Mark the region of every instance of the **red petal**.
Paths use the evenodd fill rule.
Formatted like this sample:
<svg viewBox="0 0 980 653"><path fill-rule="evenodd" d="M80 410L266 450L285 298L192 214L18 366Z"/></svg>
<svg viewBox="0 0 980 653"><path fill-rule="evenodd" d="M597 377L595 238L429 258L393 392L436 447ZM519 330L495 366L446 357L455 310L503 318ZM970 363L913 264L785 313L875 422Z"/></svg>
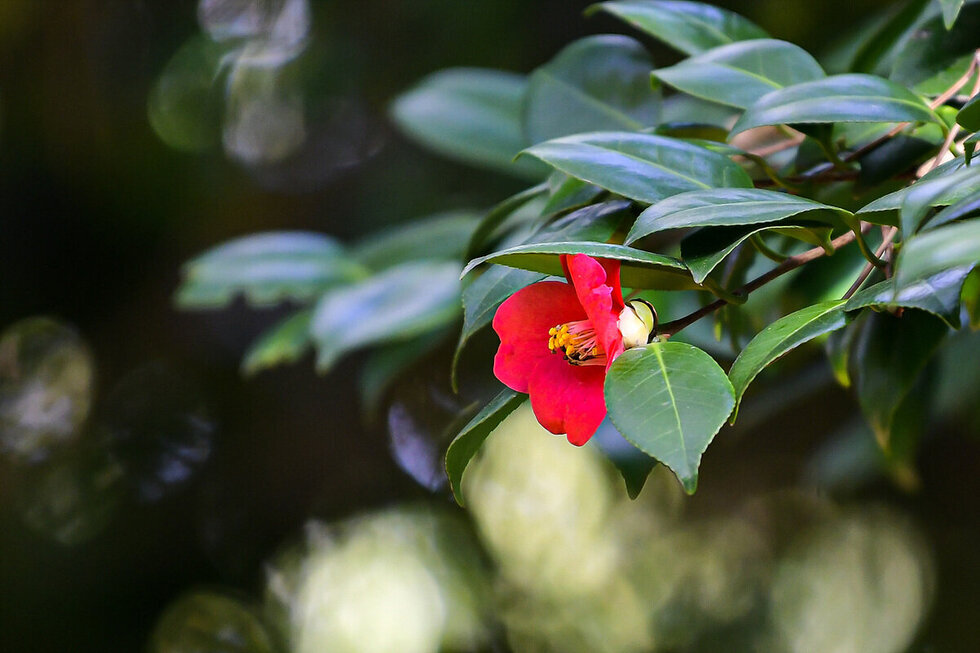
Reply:
<svg viewBox="0 0 980 653"><path fill-rule="evenodd" d="M596 259L580 253L567 258L568 268L578 299L596 330L598 339L608 358L607 367L623 351L622 336L618 327L619 314L624 306L619 278L619 262L614 260Z"/></svg>
<svg viewBox="0 0 980 653"><path fill-rule="evenodd" d="M548 348L549 329L559 324L584 319L586 315L572 286L561 282L545 281L533 284L520 290L503 302L495 314L493 326L501 341L494 363L494 373L499 380L512 389L519 392L528 392L528 382L539 362L548 359L559 362L566 367L572 368L560 355L553 355Z"/></svg>
<svg viewBox="0 0 980 653"><path fill-rule="evenodd" d="M595 432L606 414L603 392L605 369L600 366L572 366L559 356L541 361L532 375L529 386L532 408L537 419L546 429L555 434L567 434L568 441L577 446L585 444Z"/></svg>

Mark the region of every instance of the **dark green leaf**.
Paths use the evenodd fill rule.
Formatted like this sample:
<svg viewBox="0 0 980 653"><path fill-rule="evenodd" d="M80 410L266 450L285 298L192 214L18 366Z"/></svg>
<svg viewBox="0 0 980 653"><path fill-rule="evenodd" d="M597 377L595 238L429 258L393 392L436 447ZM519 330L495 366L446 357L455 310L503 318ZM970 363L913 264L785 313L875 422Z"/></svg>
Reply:
<svg viewBox="0 0 980 653"><path fill-rule="evenodd" d="M616 16L684 53L694 55L718 46L742 40L764 38L768 36L764 30L739 15L724 9L697 2L654 0L620 0L594 5L587 10L587 15L596 11L606 11Z"/></svg>
<svg viewBox="0 0 980 653"><path fill-rule="evenodd" d="M926 223L923 228L929 230L969 217L973 217L976 214L980 213L980 188L978 190L933 215Z"/></svg>
<svg viewBox="0 0 980 653"><path fill-rule="evenodd" d="M710 145L726 145L728 130L718 125L686 121L678 122L663 123L655 127L651 133L681 139L685 139L690 142L710 149ZM738 148L732 148L736 153L740 153Z"/></svg>
<svg viewBox="0 0 980 653"><path fill-rule="evenodd" d="M897 283L905 285L947 269L980 262L980 220L971 220L949 225L917 235L907 241L900 253L896 265Z"/></svg>
<svg viewBox="0 0 980 653"><path fill-rule="evenodd" d="M664 99L662 107L662 118L663 124L667 124L684 122L711 125L724 129L726 140L728 135L728 126L735 117L736 112L732 107L708 101L686 94L674 94Z"/></svg>
<svg viewBox="0 0 980 653"><path fill-rule="evenodd" d="M725 374L711 356L696 347L680 342L653 342L645 347L628 350L614 361L606 378L604 392L610 419L627 440L671 469L689 494L696 490L701 456L731 412L734 402L732 386Z"/></svg>
<svg viewBox="0 0 980 653"><path fill-rule="evenodd" d="M360 374L358 384L362 405L362 413L368 421L375 419L380 412L381 403L387 389L405 372L428 355L446 339L449 334L447 329L440 329L406 341L395 342L378 347L370 352Z"/></svg>
<svg viewBox="0 0 980 653"><path fill-rule="evenodd" d="M630 499L637 499L650 473L657 466L657 461L636 447L624 438L613 426L609 420L604 420L588 443L599 448L603 454L618 470L624 481Z"/></svg>
<svg viewBox="0 0 980 653"><path fill-rule="evenodd" d="M660 92L650 84L649 75L653 65L648 53L640 43L628 37L615 35L602 35L584 38L566 47L549 63L539 68L530 76L525 106L524 127L528 142L533 144L571 134L605 130L637 130L657 123L660 109Z"/></svg>
<svg viewBox="0 0 980 653"><path fill-rule="evenodd" d="M309 328L312 316L312 310L306 309L293 314L262 335L249 349L244 358L242 368L244 374L252 375L262 370L286 363L296 362L309 350L311 343Z"/></svg>
<svg viewBox="0 0 980 653"><path fill-rule="evenodd" d="M548 184L542 183L514 195L499 203L486 213L473 232L464 257L466 261L478 255L485 245L487 241L501 224L516 211L536 198L540 197L548 192Z"/></svg>
<svg viewBox="0 0 980 653"><path fill-rule="evenodd" d="M856 213L861 219L879 224L884 220L878 217L872 218L869 214L880 212L896 211L900 210L906 197L913 187L909 186L883 196L871 202L857 211ZM945 163L923 176L917 183L921 184L950 174L964 167L964 160L960 158ZM938 197L935 205L946 205L963 198L954 192L949 195L957 198L950 201L949 197ZM897 218L885 223L897 226L898 222Z"/></svg>
<svg viewBox="0 0 980 653"><path fill-rule="evenodd" d="M965 55L973 54L978 45L977 33L980 33L980 7L975 2L962 11L956 24L948 31L941 16L937 15L931 19L918 23L896 50L896 55L890 77L893 81L911 88L928 81L938 75L948 78L952 76L945 73L951 69L960 69Z"/></svg>
<svg viewBox="0 0 980 653"><path fill-rule="evenodd" d="M460 432L450 444L446 454L446 469L452 491L457 502L460 506L464 505L461 486L464 471L470 461L479 450L486 438L504 419L524 402L526 395L505 388L479 412Z"/></svg>
<svg viewBox="0 0 980 653"><path fill-rule="evenodd" d="M834 76L785 88L771 92L749 107L732 129L733 135L755 127L770 125L849 122L940 122L939 118L920 97L898 84L876 76L860 74Z"/></svg>
<svg viewBox="0 0 980 653"><path fill-rule="evenodd" d="M636 289L698 289L691 278L690 272L680 261L666 256L615 244L576 242L559 242L553 243L519 245L471 261L463 271L464 275L479 265L485 263L494 263L561 277L563 272L560 262L560 254L584 254L597 258L615 259L621 261L621 279L623 286Z"/></svg>
<svg viewBox="0 0 980 653"><path fill-rule="evenodd" d="M855 53L850 66L850 71L864 73L873 73L882 67L883 62L893 53L896 47L907 35L910 29L919 18L922 13L924 6L931 0L909 0L905 5L900 7L871 34L869 38L862 43Z"/></svg>
<svg viewBox="0 0 980 653"><path fill-rule="evenodd" d="M735 415L737 415L738 406L747 387L764 368L789 351L819 336L836 330L846 325L847 319L843 309L844 301L837 300L813 305L790 314L772 323L755 336L737 357L729 372L729 377L735 390Z"/></svg>
<svg viewBox="0 0 980 653"><path fill-rule="evenodd" d="M351 350L368 345L408 339L442 326L459 316L459 265L451 262L413 262L394 267L356 284L331 291L324 295L316 305L310 331L318 349L317 366L320 371L328 370L340 356Z"/></svg>
<svg viewBox="0 0 980 653"><path fill-rule="evenodd" d="M962 302L969 320L970 329L976 330L980 329L980 268L974 268L973 272L968 276L963 285L962 292Z"/></svg>
<svg viewBox="0 0 980 653"><path fill-rule="evenodd" d="M478 222L478 216L469 210L443 213L396 226L383 234L373 235L351 249L351 256L371 269L381 270L413 260L461 260Z"/></svg>
<svg viewBox="0 0 980 653"><path fill-rule="evenodd" d="M759 189L710 189L689 192L672 196L648 208L640 214L625 241L627 245L647 235L667 229L713 226L726 226L773 223L803 213L823 212L830 225L840 221L833 215L848 217L852 216L849 211L785 193ZM821 213L810 216L818 220L822 217Z"/></svg>
<svg viewBox="0 0 980 653"><path fill-rule="evenodd" d="M188 262L184 267L184 280L177 293L177 304L184 308L219 307L227 304L238 294L243 294L249 302L259 305L267 305L288 299L303 302L310 301L332 286L364 277L368 271L349 258L334 239L312 232L266 232L247 236L227 242Z"/></svg>
<svg viewBox="0 0 980 653"><path fill-rule="evenodd" d="M980 131L980 95L977 95L968 101L960 110L957 115L956 122L969 131Z"/></svg>
<svg viewBox="0 0 980 653"><path fill-rule="evenodd" d="M921 226L931 206L956 203L976 192L980 192L980 167L969 166L935 178L929 179L924 178L910 187L905 194L902 202L900 214L900 223L903 233L908 238Z"/></svg>
<svg viewBox="0 0 980 653"><path fill-rule="evenodd" d="M737 247L752 236L772 231L818 246L827 246L832 227L813 223L808 223L779 223L775 225L743 225L728 227L713 227L703 228L684 238L681 243L681 256L683 261L689 268L696 283L703 283L704 279Z"/></svg>
<svg viewBox="0 0 980 653"><path fill-rule="evenodd" d="M586 205L604 192L601 188L578 179L556 171L552 176L553 183L550 196L543 210L543 215L550 215Z"/></svg>
<svg viewBox="0 0 980 653"><path fill-rule="evenodd" d="M939 0L942 9L944 24L947 30L952 28L964 4L964 0Z"/></svg>
<svg viewBox="0 0 980 653"><path fill-rule="evenodd" d="M852 297L844 307L847 312L870 306L885 309L894 309L899 307L919 309L932 314L940 318L953 328L960 328L960 297L963 284L973 266L964 266L946 270L927 278L912 281L902 286L897 285L894 278L883 281L859 292Z"/></svg>
<svg viewBox="0 0 980 653"><path fill-rule="evenodd" d="M887 451L895 412L949 329L943 322L922 311L906 310L900 319L888 313L872 313L857 339L854 351L857 373L856 388L860 405L881 446Z"/></svg>
<svg viewBox="0 0 980 653"><path fill-rule="evenodd" d="M442 154L468 163L491 168L526 178L537 179L544 176L543 168L530 161L513 161L514 156L527 145L523 135L521 114L527 83L523 76L493 70L460 68L441 71L427 77L414 87L397 98L391 109L393 119L404 132L421 144Z"/></svg>
<svg viewBox="0 0 980 653"><path fill-rule="evenodd" d="M770 91L788 86L825 77L823 70L812 56L797 46L783 41L768 38L734 43L716 48L685 60L671 67L655 70L653 75L662 81L686 93L708 100L745 109Z"/></svg>
<svg viewBox="0 0 980 653"><path fill-rule="evenodd" d="M697 146L669 138L647 134L620 132L597 132L566 137L541 143L525 151L568 174L629 198L652 204L677 193L714 187L752 187L752 180L743 169L726 157Z"/></svg>

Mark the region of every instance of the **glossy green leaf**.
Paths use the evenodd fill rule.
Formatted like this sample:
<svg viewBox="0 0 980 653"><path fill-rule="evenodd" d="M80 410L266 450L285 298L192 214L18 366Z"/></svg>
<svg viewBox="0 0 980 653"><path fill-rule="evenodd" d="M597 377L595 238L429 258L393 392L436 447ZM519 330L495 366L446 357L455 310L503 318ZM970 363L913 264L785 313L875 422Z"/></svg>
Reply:
<svg viewBox="0 0 980 653"><path fill-rule="evenodd" d="M938 212L929 219L922 228L925 230L931 230L961 219L980 216L980 188L978 190Z"/></svg>
<svg viewBox="0 0 980 653"><path fill-rule="evenodd" d="M632 499L636 499L642 490L652 470L657 466L658 462L632 444L621 435L612 424L610 420L604 420L590 440L588 444L597 447L608 460L616 467L624 481L628 496Z"/></svg>
<svg viewBox="0 0 980 653"><path fill-rule="evenodd" d="M605 130L637 130L657 123L660 109L660 92L650 84L649 77L653 64L645 48L638 42L628 37L615 35L599 35L581 39L564 48L552 61L533 72L529 79L524 112L524 128L528 142L532 144L572 134Z"/></svg>
<svg viewBox="0 0 980 653"><path fill-rule="evenodd" d="M972 3L964 7L953 27L948 30L940 15L917 23L897 49L889 79L911 88L927 83L937 76L955 80L955 70L965 70L962 66L965 56L973 53L978 45L976 34L980 33L980 5Z"/></svg>
<svg viewBox="0 0 980 653"><path fill-rule="evenodd" d="M969 131L980 131L980 95L977 95L968 101L960 110L957 115L956 122Z"/></svg>
<svg viewBox="0 0 980 653"><path fill-rule="evenodd" d="M475 213L468 211L454 211L435 215L399 225L381 234L372 235L351 249L351 256L371 269L381 270L413 260L458 260L462 258L479 220Z"/></svg>
<svg viewBox="0 0 980 653"><path fill-rule="evenodd" d="M548 192L548 184L542 183L520 192L504 200L493 207L483 216L472 234L464 256L465 261L471 259L480 254L489 239L494 233L510 216L533 200L542 196Z"/></svg>
<svg viewBox="0 0 980 653"><path fill-rule="evenodd" d="M259 233L233 240L214 248L185 264L183 271L184 279L177 293L176 302L183 308L221 307L227 304L240 293L252 304L267 305L286 300L309 302L331 286L365 277L367 271L347 256L341 246L333 239L318 233L297 231Z"/></svg>
<svg viewBox="0 0 980 653"><path fill-rule="evenodd" d="M735 408L737 416L738 406L746 389L753 380L764 368L789 351L819 336L844 327L848 320L843 308L845 302L838 300L813 305L785 316L769 325L755 336L737 357L729 372L729 377L735 390L736 403Z"/></svg>
<svg viewBox="0 0 980 653"><path fill-rule="evenodd" d="M840 222L835 216L850 217L849 211L785 193L759 189L710 189L689 192L672 196L644 210L636 220L625 241L627 245L647 235L669 229L696 227L741 225L774 223L805 212L813 219L824 217L831 224Z"/></svg>
<svg viewBox="0 0 980 653"><path fill-rule="evenodd" d="M904 87L883 78L861 74L849 74L829 77L773 91L748 108L732 129L733 135L755 127L770 125L849 122L940 122L939 118L921 98Z"/></svg>
<svg viewBox="0 0 980 653"><path fill-rule="evenodd" d="M662 107L662 124L681 123L681 122L711 125L724 129L726 140L728 133L728 127L737 115L737 111L729 106L701 99L690 95L678 93L665 98Z"/></svg>
<svg viewBox="0 0 980 653"><path fill-rule="evenodd" d="M908 240L900 252L896 266L897 283L906 285L944 270L960 266L977 264L980 260L980 220L968 220L919 234Z"/></svg>
<svg viewBox="0 0 980 653"><path fill-rule="evenodd" d="M542 273L498 265L493 265L470 283L464 285L463 294L464 321L453 365L453 376L455 381L455 367L458 356L469 340L475 333L489 325L498 306L516 291L530 284L543 279L546 275ZM530 243L560 242L569 240L604 242L615 232L625 217L630 204L625 201L614 201L587 207L563 217L543 228L529 239Z"/></svg>
<svg viewBox="0 0 980 653"><path fill-rule="evenodd" d="M304 356L312 344L309 329L313 311L308 309L295 313L277 324L258 339L249 349L242 362L242 372L247 375L252 375L262 370L286 363L294 363Z"/></svg>
<svg viewBox="0 0 980 653"><path fill-rule="evenodd" d="M623 286L636 289L697 289L686 266L677 259L621 245L601 243L571 242L555 242L557 243L529 244L512 247L471 261L463 271L464 275L483 263L494 263L556 276L564 276L559 257L563 254L584 254L597 258L615 259L621 262L621 280Z"/></svg>
<svg viewBox="0 0 980 653"><path fill-rule="evenodd" d="M742 168L726 157L703 148L670 138L647 134L620 132L598 132L571 136L544 142L528 149L527 153L544 161L565 173L629 198L652 204L677 193L714 187L752 187L752 180Z"/></svg>
<svg viewBox="0 0 980 653"><path fill-rule="evenodd" d="M464 471L472 458L479 450L483 443L493 430L511 413L525 401L526 395L505 388L481 410L460 432L449 445L446 455L446 469L452 491L457 502L460 506L464 505L461 486Z"/></svg>
<svg viewBox="0 0 980 653"><path fill-rule="evenodd" d="M728 227L711 227L703 228L684 238L681 243L681 258L691 271L694 281L700 284L737 247L751 237L772 231L817 246L828 246L832 227L815 223L779 223L775 225L743 225Z"/></svg>
<svg viewBox="0 0 980 653"><path fill-rule="evenodd" d="M883 220L879 217L873 217L869 214L881 212L898 211L902 208L903 203L913 186L909 186L883 196L871 202L857 211L856 214L863 220L879 223ZM964 168L964 159L959 158L947 162L923 176L917 183L922 184L940 178ZM949 194L935 198L935 205L946 205L961 199L966 195L959 194L953 189ZM897 215L896 218L884 224L898 225Z"/></svg>
<svg viewBox="0 0 980 653"><path fill-rule="evenodd" d="M718 46L742 40L766 38L768 34L752 22L733 12L704 3L660 0L619 0L594 5L587 10L587 15L596 11L605 11L664 42L680 51L690 55L697 54Z"/></svg>
<svg viewBox="0 0 980 653"><path fill-rule="evenodd" d="M543 209L543 215L549 215L580 207L588 204L604 192L601 188L578 179L556 171L548 182L552 182L550 195Z"/></svg>
<svg viewBox="0 0 980 653"><path fill-rule="evenodd" d="M894 309L899 307L919 309L935 315L954 328L960 328L960 297L964 282L973 266L969 265L942 271L930 277L911 281L901 286L897 285L894 278L880 282L857 293L845 304L845 311L852 311L870 306L883 309Z"/></svg>
<svg viewBox="0 0 980 653"><path fill-rule="evenodd" d="M614 361L606 377L604 393L610 419L622 435L633 444L671 469L689 494L697 488L698 469L702 455L731 412L735 402L732 386L725 374L711 356L696 347L680 342L653 342L645 347L628 350Z"/></svg>
<svg viewBox="0 0 980 653"><path fill-rule="evenodd" d="M939 0L942 9L944 24L947 30L952 28L964 4L964 0Z"/></svg>
<svg viewBox="0 0 980 653"><path fill-rule="evenodd" d="M810 54L793 44L773 39L759 39L734 43L716 48L682 61L674 66L655 70L654 76L674 88L700 98L745 109L764 95L776 89L826 77L824 71Z"/></svg>
<svg viewBox="0 0 980 653"><path fill-rule="evenodd" d="M854 348L855 367L858 373L855 385L860 406L883 449L888 450L894 417L902 401L914 385L919 374L931 358L948 329L943 322L924 312L907 309L899 319L888 313L872 313L859 335Z"/></svg>
<svg viewBox="0 0 980 653"><path fill-rule="evenodd" d="M397 98L391 109L392 117L401 130L421 144L451 158L535 180L544 176L543 168L532 161L513 161L514 156L527 145L522 129L522 112L527 83L523 76L494 70L458 68L441 71L426 77L414 87Z"/></svg>
<svg viewBox="0 0 980 653"><path fill-rule="evenodd" d="M408 339L442 326L458 317L460 304L459 264L451 262L413 262L394 267L361 282L326 293L316 305L311 325L311 333L317 348L317 366L320 371L327 371L339 357L351 350L368 345Z"/></svg>
<svg viewBox="0 0 980 653"><path fill-rule="evenodd" d="M924 178L910 187L904 196L900 212L900 225L907 239L921 226L931 207L944 204L953 204L971 195L975 192L980 192L980 167L969 166L941 176L929 179Z"/></svg>
<svg viewBox="0 0 980 653"><path fill-rule="evenodd" d="M969 165L974 155L978 143L980 143L980 132L971 136L964 141L963 142L964 156L966 164Z"/></svg>

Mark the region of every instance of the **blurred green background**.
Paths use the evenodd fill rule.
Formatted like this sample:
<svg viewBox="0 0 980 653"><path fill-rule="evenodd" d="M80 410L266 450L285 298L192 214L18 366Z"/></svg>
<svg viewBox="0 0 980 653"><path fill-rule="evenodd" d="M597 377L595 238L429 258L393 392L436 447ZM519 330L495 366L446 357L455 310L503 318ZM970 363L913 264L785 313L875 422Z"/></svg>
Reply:
<svg viewBox="0 0 980 653"><path fill-rule="evenodd" d="M174 55L222 56L200 50L207 18L196 0L0 0L0 331L31 316L50 316L76 331L35 324L59 346L92 360L91 407L114 450L135 472L125 490L105 490L93 479L113 477L113 464L86 450L70 459L0 460L0 651L130 651L142 648L165 606L189 588L222 586L257 596L265 584L262 565L313 516L330 521L411 500L451 508L444 490L434 497L394 463L382 419L363 422L351 376L361 361L352 356L325 378L316 375L309 359L244 380L238 370L245 346L282 313L277 309L254 311L237 302L229 311L178 313L172 300L182 264L197 253L235 236L271 229L314 229L350 242L381 227L454 208L484 208L522 187L522 182L453 163L423 151L399 135L386 117L390 100L429 72L456 65L530 71L580 35L630 31L608 16L581 17L588 2L565 0L327 0L310 2L311 24L301 61L288 69L289 93L271 142L297 142L287 157L267 150L268 141L222 139L221 111L203 102L191 124L151 125L153 99L165 72L184 65ZM843 501L884 504L901 517L870 516L857 531L871 549L884 545L867 534L882 530L913 558L928 549L910 574L925 598L910 607L906 621L927 620L913 645L919 651L980 651L980 631L975 620L980 571L975 552L980 541L980 442L968 433L951 432L927 441L920 458L921 489L906 495L882 478L834 486ZM863 452L822 448L831 434L850 427L857 413L852 401L817 364L800 369L781 390L779 409L744 415L737 429L724 431L705 458L699 494L686 500L654 487L649 501L682 501L688 519L716 535L723 526L781 532L774 515L818 513L830 539L850 531L815 508L753 509L756 496L768 506L824 466L840 471ZM714 3L743 13L775 36L818 52L891 3L887 0L746 0ZM735 569L754 559L776 559L777 539L746 537L731 563L708 556L690 564ZM488 512L477 520L496 563L513 558ZM520 625L518 599L507 616L512 647L530 650ZM765 580L745 587L778 589L783 567L761 567ZM288 133L290 101L307 108L302 131ZM677 640L663 650L715 650L708 639L698 644ZM831 558L840 575L875 561ZM737 600L720 590L715 626ZM670 64L678 55L649 42L656 63ZM817 387L821 406L791 399ZM905 518L915 523L915 535L901 540L902 531ZM432 363L425 380L443 375L445 366ZM886 565L870 575L903 573ZM873 590L901 594L904 584ZM838 598L831 586L825 603Z"/></svg>

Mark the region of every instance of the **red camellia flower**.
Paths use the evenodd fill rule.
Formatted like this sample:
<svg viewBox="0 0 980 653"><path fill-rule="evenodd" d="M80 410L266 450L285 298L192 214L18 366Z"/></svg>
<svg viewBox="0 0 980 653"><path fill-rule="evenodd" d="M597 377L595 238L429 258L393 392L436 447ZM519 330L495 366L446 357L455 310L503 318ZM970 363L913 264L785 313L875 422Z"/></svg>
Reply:
<svg viewBox="0 0 980 653"><path fill-rule="evenodd" d="M636 309L623 304L619 261L593 258L582 254L561 257L570 284L556 281L539 282L520 290L501 304L494 317L493 326L501 341L494 363L494 373L498 379L513 390L529 394L535 417L546 429L555 434L565 434L572 444L582 446L591 438L606 414L603 385L609 365L627 348L645 343L652 328L651 320L637 317ZM637 319L643 324L641 338L636 333Z"/></svg>

